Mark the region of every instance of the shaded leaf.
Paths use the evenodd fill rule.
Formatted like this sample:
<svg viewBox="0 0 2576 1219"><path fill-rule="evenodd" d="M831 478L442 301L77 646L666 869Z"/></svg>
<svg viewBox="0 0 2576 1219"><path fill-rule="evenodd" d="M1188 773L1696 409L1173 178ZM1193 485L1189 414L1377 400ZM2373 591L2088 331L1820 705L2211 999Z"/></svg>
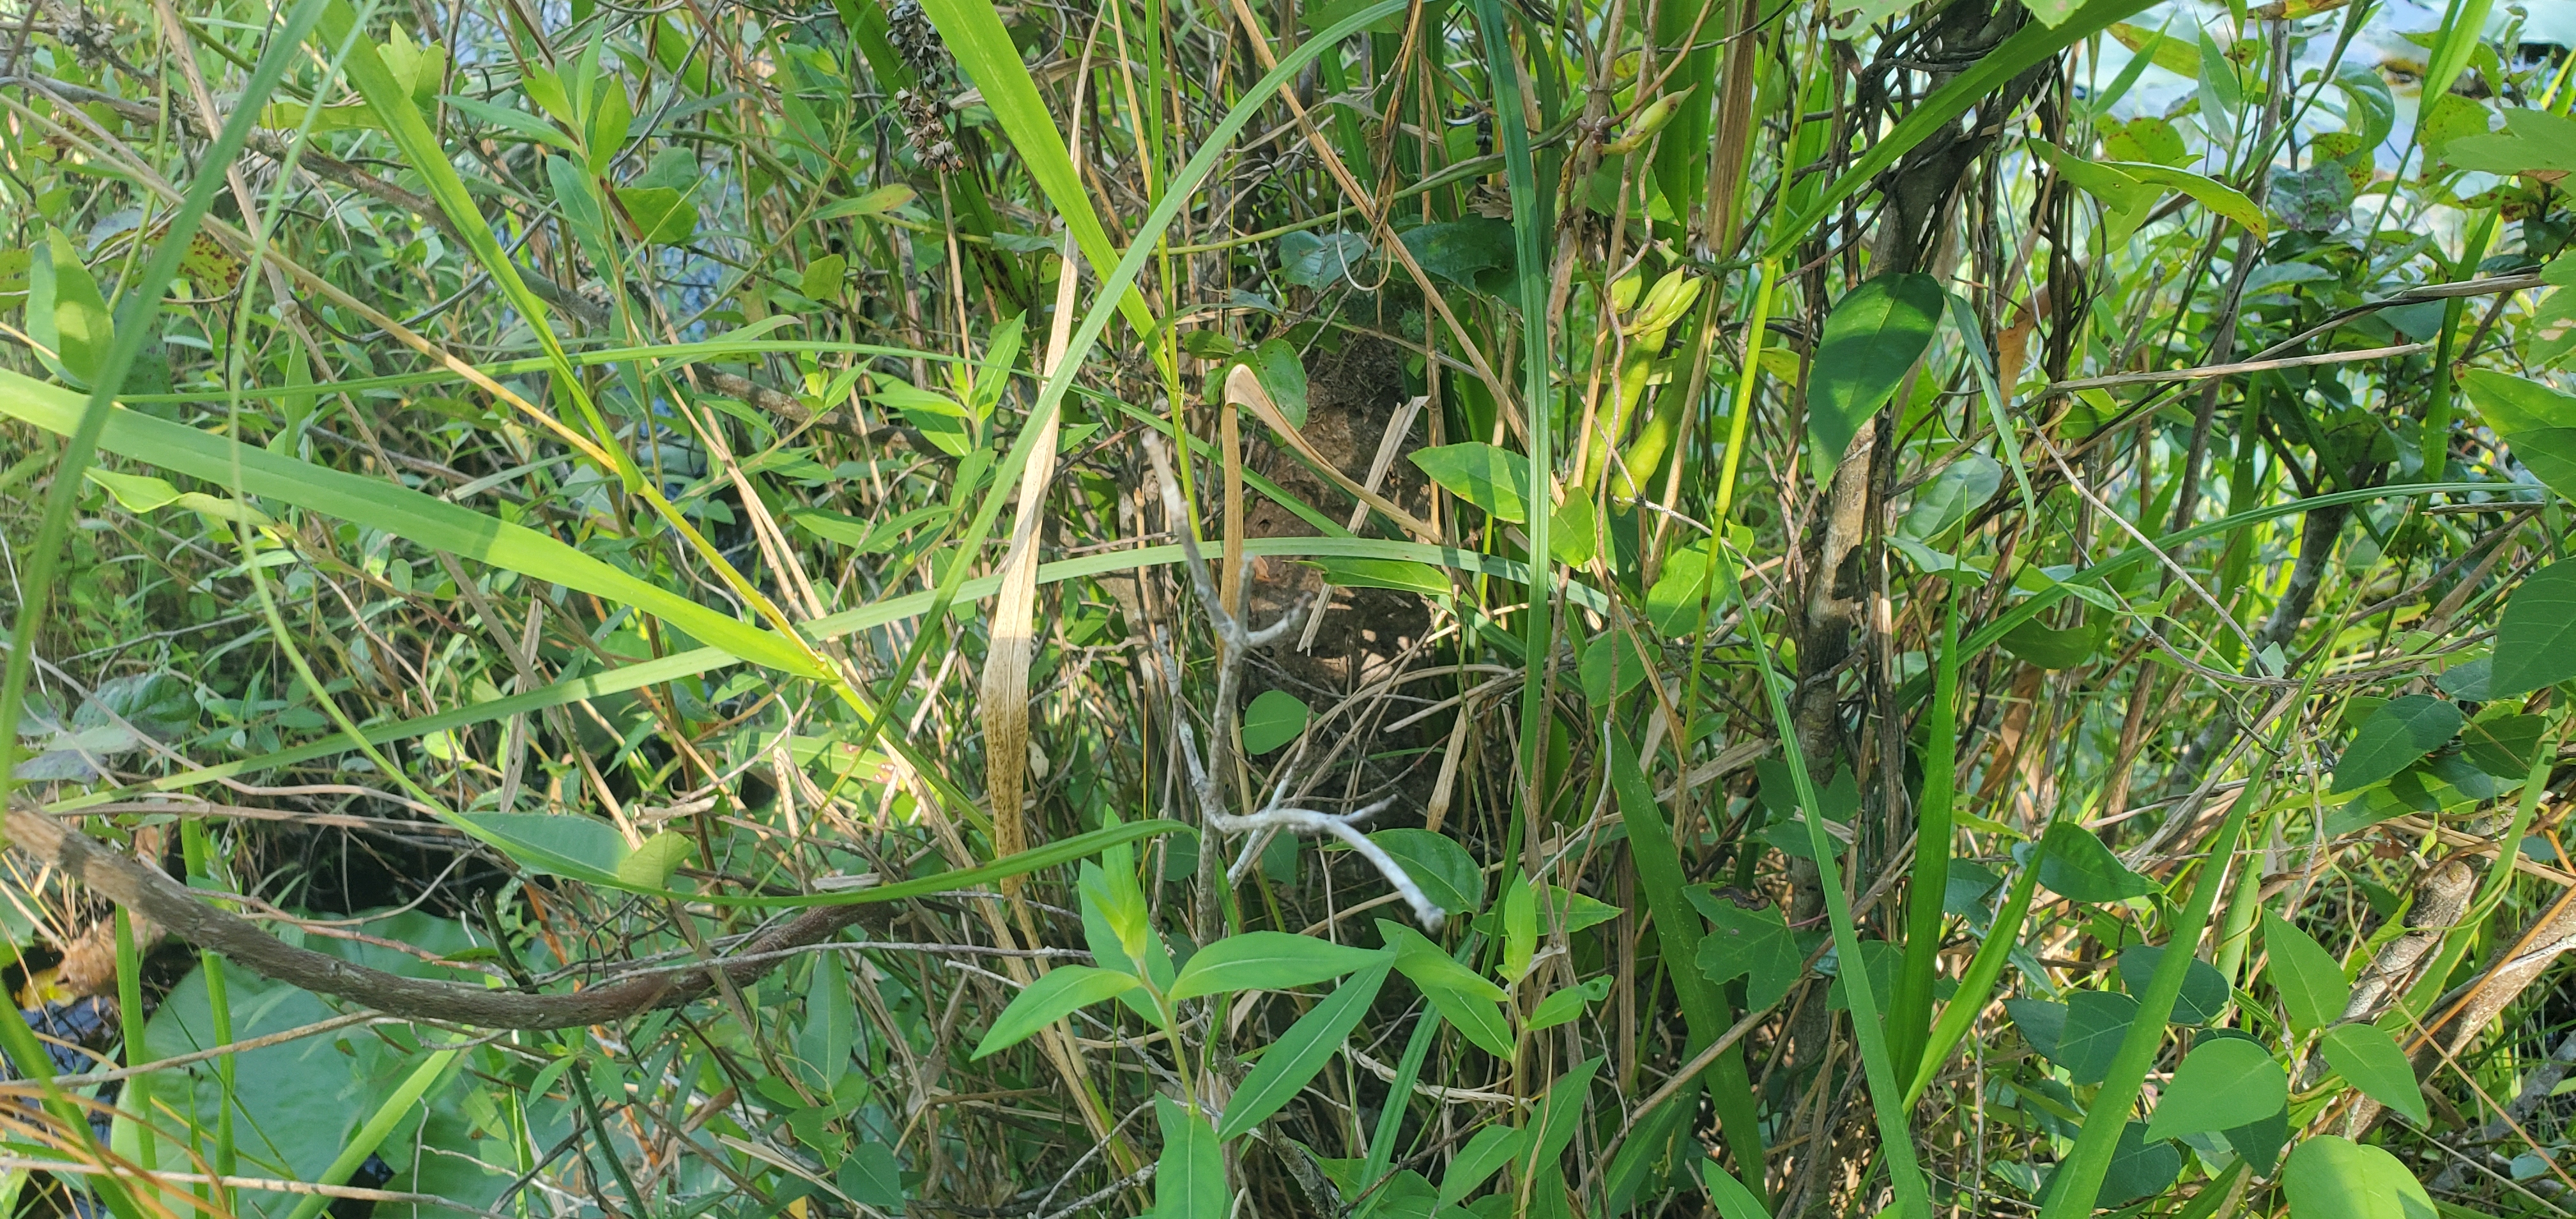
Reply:
<svg viewBox="0 0 2576 1219"><path fill-rule="evenodd" d="M2101 1083L2136 1017L2139 1003L2129 995L2111 991L2080 990L2069 993L2065 1023L2054 1050L2047 1056L2068 1069L2070 1081L2079 1086L2089 1086Z"/></svg>
<svg viewBox="0 0 2576 1219"><path fill-rule="evenodd" d="M1809 386L1808 419L1810 465L1821 482L1838 463L1863 422L1894 394L1902 381L1932 342L1946 299L1937 281L1928 275L1910 273L1875 277L1850 290L1836 303L1825 324Z"/></svg>
<svg viewBox="0 0 2576 1219"><path fill-rule="evenodd" d="M1513 262L1513 231L1509 221L1472 215L1458 220L1426 224L1403 232L1399 238L1428 275L1465 287L1474 287L1481 273L1510 267Z"/></svg>
<svg viewBox="0 0 2576 1219"><path fill-rule="evenodd" d="M1432 902L1451 914L1472 913L1481 907L1484 885L1481 870L1465 848L1444 834L1420 828L1401 827L1374 831L1368 838L1404 867L1408 875Z"/></svg>
<svg viewBox="0 0 2576 1219"><path fill-rule="evenodd" d="M2211 964L2195 957L2187 964L2183 983L2170 1014L2172 1024L2203 1025L2216 1021L2230 1000L2230 989L2225 977ZM2165 946L2140 944L2129 947L2120 954L2118 966L2122 984L2132 995L2144 992L2166 950Z"/></svg>
<svg viewBox="0 0 2576 1219"><path fill-rule="evenodd" d="M1372 257L1372 248L1365 237L1357 233L1337 232L1322 234L1295 231L1279 238L1280 277L1295 285L1311 288L1325 288L1348 277L1366 277L1363 265Z"/></svg>
<svg viewBox="0 0 2576 1219"><path fill-rule="evenodd" d="M2434 696L2417 694L2394 699L2364 721L2335 767L2332 792L2349 792L2392 777L2458 734L2464 718L2455 705Z"/></svg>
<svg viewBox="0 0 2576 1219"><path fill-rule="evenodd" d="M2511 594L2499 622L2488 691L2490 698L2502 699L2576 677L2576 559L2563 559L2535 573Z"/></svg>
<svg viewBox="0 0 2576 1219"><path fill-rule="evenodd" d="M1704 886L1684 891L1710 923L1710 929L1701 940L1696 964L1705 978L1719 985L1739 977L1747 979L1746 1003L1755 1010L1775 1004L1804 973L1806 958L1823 936L1823 932L1793 932L1778 909L1767 904L1750 910Z"/></svg>
<svg viewBox="0 0 2576 1219"><path fill-rule="evenodd" d="M2153 882L2124 867L2098 837L2075 822L2061 819L2051 822L2040 843L2039 884L2071 900L2090 903L2111 902L2144 895L2154 890Z"/></svg>
<svg viewBox="0 0 2576 1219"><path fill-rule="evenodd" d="M1309 408L1308 379L1296 346L1282 339L1274 338L1263 341L1253 354L1252 367L1263 389L1292 427L1301 428L1305 425Z"/></svg>

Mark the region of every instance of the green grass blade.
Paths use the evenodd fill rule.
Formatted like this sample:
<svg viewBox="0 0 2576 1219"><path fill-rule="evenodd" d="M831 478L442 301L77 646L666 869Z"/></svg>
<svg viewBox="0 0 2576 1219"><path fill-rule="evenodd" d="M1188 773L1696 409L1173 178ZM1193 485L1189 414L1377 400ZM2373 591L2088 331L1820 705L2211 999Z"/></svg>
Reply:
<svg viewBox="0 0 2576 1219"><path fill-rule="evenodd" d="M798 644L635 577L564 542L408 488L290 458L183 425L112 407L99 434L100 447L135 460L385 531L420 544L586 592L649 612L681 631L753 663L793 672L811 672ZM69 434L81 420L76 397L67 391L0 369L0 413L60 434Z"/></svg>
<svg viewBox="0 0 2576 1219"><path fill-rule="evenodd" d="M1549 561L1553 494L1551 351L1547 316L1549 201L1538 189L1528 130L1524 122L1519 61L1512 48L1508 22L1501 0L1476 0L1477 23L1482 33L1496 128L1502 140L1515 243L1515 274L1522 327L1523 413L1527 426L1527 477L1531 506L1525 528L1532 562L1544 577ZM1523 643L1524 655L1535 660L1552 654L1552 580L1543 578L1530 584ZM1544 781L1548 732L1541 728L1524 732L1524 818L1533 824L1542 814L1537 791ZM1547 682L1535 680L1522 685L1521 724L1547 725Z"/></svg>
<svg viewBox="0 0 2576 1219"><path fill-rule="evenodd" d="M719 648L706 647L553 683L543 688L365 729L360 739L336 734L308 744L245 759L192 769L117 791L93 793L52 804L48 811L62 814L138 792L179 790L241 775L283 768L348 751L360 742L380 745L685 679L743 662L741 657ZM1287 537L1251 540L1244 551L1255 557L1326 557L1379 558L1435 564L1515 583L1527 581L1527 565L1516 560L1418 543L1376 539ZM932 611L936 594L926 591L885 599L807 623L806 629L818 643L922 616ZM1184 551L1176 544L1079 557L1041 565L1037 580L1042 585L1181 563ZM959 599L971 602L999 590L1000 576L989 574L963 583ZM1608 603L1598 590L1575 584L1569 599L1605 611Z"/></svg>
<svg viewBox="0 0 2576 1219"><path fill-rule="evenodd" d="M1629 856L1655 925L1666 972L1678 996L1688 1031L1688 1056L1694 1056L1726 1030L1729 1012L1722 993L1700 973L1696 963L1704 923L1683 894L1685 874L1671 836L1633 746L1618 728L1605 725L1606 753L1629 848ZM1756 1099L1739 1045L1724 1052L1710 1068L1709 1095L1718 1113L1721 1130L1750 1191L1761 1197L1767 1156L1759 1131ZM1642 1122L1642 1112L1631 1119Z"/></svg>
<svg viewBox="0 0 2576 1219"><path fill-rule="evenodd" d="M17 725L74 511L86 483L84 476L111 421L112 401L147 342L153 338L164 295L217 193L227 187L226 170L236 161L261 111L299 54L297 45L322 17L323 0L302 0L288 13L249 76L228 120L198 157L198 174L172 215L153 254L124 286L114 334L96 384L85 401L66 391L46 389L68 403L56 431L68 438L54 475L34 544L19 552L19 608L4 669L0 669L0 724ZM53 1083L52 1059L22 1020L0 1018L0 1048L43 1088L47 1113L83 1138L89 1137L86 1119ZM8 802L14 788L20 743L14 731L0 734L0 805ZM110 1176L98 1181L100 1196L119 1219L140 1219L136 1201Z"/></svg>
<svg viewBox="0 0 2576 1219"><path fill-rule="evenodd" d="M1759 676L1802 809L1827 908L1854 1035L1860 1047L1869 1092L1898 1206L1907 1219L1931 1219L1932 1211L1927 1183L1916 1155L1902 1092L1898 1087L1877 1000L1859 948L1858 930L1842 882L1835 842L1823 828L1823 804L1797 741L1793 719L1771 663L1770 651L1735 572L1735 557L1730 547L1713 546L1714 565L1727 597L1742 609Z"/></svg>
<svg viewBox="0 0 2576 1219"><path fill-rule="evenodd" d="M419 1063L322 1173L319 1183L334 1187L346 1184L370 1155L374 1155L396 1126L440 1084L463 1050L454 1048L437 1050ZM317 1193L304 1196L287 1219L315 1219L333 1200L327 1195Z"/></svg>
<svg viewBox="0 0 2576 1219"><path fill-rule="evenodd" d="M1946 602L1943 642L1938 660L1935 694L1927 728L1923 791L1908 897L1906 944L1896 993L1891 1003L1889 1024L1895 1047L1892 1057L1899 1078L1915 1077L1926 1045L1937 955L1940 944L1952 843L1958 725L1959 599L1955 589Z"/></svg>
<svg viewBox="0 0 2576 1219"><path fill-rule="evenodd" d="M1274 93L1313 60L1374 21L1402 9L1410 0L1382 0L1351 13L1287 55L1243 96L1207 134L1199 151L1178 173L1139 229L1115 267L1105 276L1094 303L1056 361L1055 373L1046 379L1011 446L993 474L988 489L956 547L956 556L940 581L928 612L933 620L944 619L966 579L967 570L984 562L980 553L1007 499L1012 497L1038 437L1055 416L1091 351L1107 328L1112 312L1105 302L1120 301L1144 269L1162 235L1227 154L1234 139ZM907 651L886 688L899 691L909 684L936 636L924 630ZM858 743L864 749L882 730L894 701L888 698Z"/></svg>
<svg viewBox="0 0 2576 1219"><path fill-rule="evenodd" d="M2072 1150L2057 1172L2061 1183L2055 1186L2040 1219L2077 1219L2091 1215L2122 1131L2126 1128L2147 1072L2163 1040L2170 1014L2223 885L2224 872L2255 801L2251 790L2235 802L2211 842L2211 851L2181 918L2175 923L2165 952L2145 989L2138 996L2138 1009L2088 1113Z"/></svg>
<svg viewBox="0 0 2576 1219"><path fill-rule="evenodd" d="M1119 261L1049 110L994 6L985 0L924 0L922 7L967 76L972 79L1037 185L1053 206L1097 274ZM1156 320L1132 280L1117 290L1118 305L1138 334L1152 333ZM1267 92L1256 89L1246 96L1267 97Z"/></svg>
<svg viewBox="0 0 2576 1219"><path fill-rule="evenodd" d="M2004 907L1999 911L1979 949L1964 972L1958 989L1935 1023L1921 1053L1905 1098L1909 1107L1919 1100L1932 1078L1989 1002L2010 952L2018 940L2036 890L2037 862L2035 858L2014 882Z"/></svg>

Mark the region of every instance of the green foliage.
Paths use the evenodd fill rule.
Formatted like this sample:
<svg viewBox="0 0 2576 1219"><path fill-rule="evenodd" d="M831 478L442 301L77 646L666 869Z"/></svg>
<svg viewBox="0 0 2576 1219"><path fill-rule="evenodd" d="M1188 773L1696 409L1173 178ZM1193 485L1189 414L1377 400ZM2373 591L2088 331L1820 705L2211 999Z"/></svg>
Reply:
<svg viewBox="0 0 2576 1219"><path fill-rule="evenodd" d="M1012 5L844 0L758 7L21 4L0 102L0 536L11 583L0 778L22 864L0 895L30 1005L86 986L128 1017L83 1044L127 1071L23 1114L22 1159L108 1170L0 1173L0 1200L128 1219L186 1207L310 1219L333 1200L244 1184L185 1200L147 1171L366 1186L469 1208L752 1219L884 1213L1510 1215L2266 1215L2521 1214L2553 1149L2538 1085L2554 1045L2576 571L2564 544L2576 486L2575 126L2544 15L2460 0L2431 23L2387 5L2143 13L2138 0L1701 4ZM116 858L169 871L115 943L104 883ZM1229 430L1209 389L1247 367L1285 423ZM572 1030L451 1015L607 1000ZM91 1073L0 1019L19 1073Z"/></svg>

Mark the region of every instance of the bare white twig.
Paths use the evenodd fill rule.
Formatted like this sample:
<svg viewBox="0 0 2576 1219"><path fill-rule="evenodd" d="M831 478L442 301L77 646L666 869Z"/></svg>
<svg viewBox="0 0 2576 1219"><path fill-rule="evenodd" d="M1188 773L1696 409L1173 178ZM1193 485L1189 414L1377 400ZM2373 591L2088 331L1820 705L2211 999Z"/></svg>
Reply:
<svg viewBox="0 0 2576 1219"><path fill-rule="evenodd" d="M1336 836L1375 867L1408 903L1421 925L1435 933L1445 922L1445 912L1427 897L1402 865L1355 827L1393 804L1394 796L1349 813L1336 814L1280 805L1288 784L1281 783L1261 810L1240 815L1229 812L1216 775L1224 770L1224 727L1220 727L1209 758L1203 762L1185 709L1175 709L1179 740L1207 834L1253 834L1236 863L1223 874L1229 883L1239 879L1271 836L1281 831ZM1157 438L1149 435L1144 442L1174 534L1179 538L1191 578L1220 645L1217 708L1219 725L1230 724L1241 667L1249 650L1280 639L1303 620L1308 605L1303 599L1277 622L1253 632L1227 610L1195 540L1177 482ZM1218 842L1206 841L1201 850L1220 850Z"/></svg>

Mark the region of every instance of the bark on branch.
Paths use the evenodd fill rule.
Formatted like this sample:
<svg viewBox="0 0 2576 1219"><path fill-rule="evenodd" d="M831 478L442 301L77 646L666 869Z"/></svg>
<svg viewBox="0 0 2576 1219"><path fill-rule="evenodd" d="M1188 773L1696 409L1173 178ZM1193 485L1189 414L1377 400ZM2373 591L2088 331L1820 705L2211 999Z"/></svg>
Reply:
<svg viewBox="0 0 2576 1219"><path fill-rule="evenodd" d="M4 817L8 842L101 895L121 904L205 950L214 951L267 978L409 1019L446 1021L489 1028L550 1029L613 1022L653 1010L684 1005L714 991L713 971L721 968L734 986L747 985L780 964L788 950L818 943L862 919L888 920L890 912L882 906L839 905L810 908L741 944L730 962L711 962L708 969L641 973L572 993L532 993L492 990L477 984L404 977L282 942L249 920L214 907L181 884L40 811L12 807Z"/></svg>

